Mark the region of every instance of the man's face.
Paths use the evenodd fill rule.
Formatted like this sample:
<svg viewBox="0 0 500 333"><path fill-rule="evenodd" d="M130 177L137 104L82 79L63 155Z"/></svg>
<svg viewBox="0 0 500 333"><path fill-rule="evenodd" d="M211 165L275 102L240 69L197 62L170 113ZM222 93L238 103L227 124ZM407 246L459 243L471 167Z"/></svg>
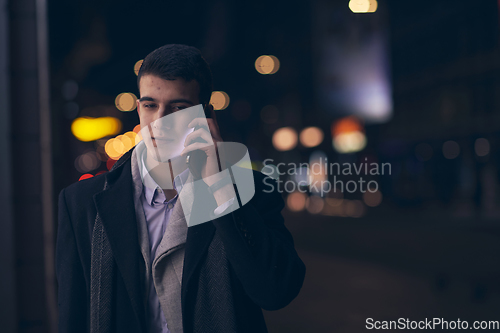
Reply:
<svg viewBox="0 0 500 333"><path fill-rule="evenodd" d="M174 114L179 111L199 104L199 83L195 80L188 82L181 78L173 80L166 80L154 75L145 75L141 77L139 86L140 94L140 98L137 102L137 110L139 115L142 135L149 151L160 151L161 159L174 157L180 153L184 147L184 143L185 137L194 129L186 127L193 119L193 112L181 112ZM145 136L149 133L151 140Z"/></svg>

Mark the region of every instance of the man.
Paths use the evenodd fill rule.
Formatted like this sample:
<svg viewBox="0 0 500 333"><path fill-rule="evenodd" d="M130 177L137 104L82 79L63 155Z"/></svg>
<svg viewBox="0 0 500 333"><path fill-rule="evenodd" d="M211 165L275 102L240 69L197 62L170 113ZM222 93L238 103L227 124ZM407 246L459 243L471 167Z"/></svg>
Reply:
<svg viewBox="0 0 500 333"><path fill-rule="evenodd" d="M264 174L253 172L255 195L245 203L231 184L224 180L230 167L218 158L217 148L223 145L213 108L209 103L212 89L210 68L196 48L180 45L166 45L150 53L143 62L138 78L140 96L137 105L144 142L122 156L108 173L75 183L62 191L59 198L59 221L56 257L59 288L59 332L76 332L267 332L261 309L276 310L285 306L295 298L301 288L305 274L305 267L295 251L292 237L286 228L281 214L284 204L280 193L263 191ZM199 178L195 177L186 163L187 156L193 157L201 152L205 157L198 166ZM183 117L198 107L212 117ZM204 205L211 208L200 213L197 208ZM192 201L186 200L191 192Z"/></svg>

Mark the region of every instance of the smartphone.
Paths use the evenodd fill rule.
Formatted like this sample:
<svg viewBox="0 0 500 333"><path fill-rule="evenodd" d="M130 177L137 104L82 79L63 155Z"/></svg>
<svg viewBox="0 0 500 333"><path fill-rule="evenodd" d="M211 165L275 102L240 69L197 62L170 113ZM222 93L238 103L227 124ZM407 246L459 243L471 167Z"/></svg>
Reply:
<svg viewBox="0 0 500 333"><path fill-rule="evenodd" d="M201 166L205 164L206 156L205 152L200 150L196 150L187 154L186 162L190 171L193 175L195 180L201 179ZM211 114L208 109L208 104L205 104L203 108L206 119L211 119ZM206 141L200 138L199 138L193 142L199 142L206 143ZM194 131L199 129L201 127L197 126L194 129Z"/></svg>

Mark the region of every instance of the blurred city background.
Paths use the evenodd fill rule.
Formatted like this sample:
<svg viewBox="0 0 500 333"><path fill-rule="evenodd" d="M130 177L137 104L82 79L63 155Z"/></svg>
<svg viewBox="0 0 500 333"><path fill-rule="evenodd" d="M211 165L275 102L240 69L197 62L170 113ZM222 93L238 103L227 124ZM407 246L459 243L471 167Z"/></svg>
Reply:
<svg viewBox="0 0 500 333"><path fill-rule="evenodd" d="M500 188L500 2L493 0L470 1L330 0L292 1L124 1L0 0L0 148L1 266L1 332L57 332L57 307L54 253L57 225L57 197L61 189L75 182L108 171L115 161L140 140L135 100L139 94L136 74L143 58L155 48L174 42L198 47L212 68L215 90L212 97L223 139L247 145L254 169L280 171L286 208L282 210L298 251L308 270L301 294L285 309L265 313L270 332L365 332L365 318L380 320L439 318L447 320L500 320ZM389 172L350 174L319 168L317 172L306 168L319 161L344 165L387 165ZM361 176L372 184L370 191L318 191L306 185L315 182L358 182ZM301 175L287 174L291 164L303 163Z"/></svg>

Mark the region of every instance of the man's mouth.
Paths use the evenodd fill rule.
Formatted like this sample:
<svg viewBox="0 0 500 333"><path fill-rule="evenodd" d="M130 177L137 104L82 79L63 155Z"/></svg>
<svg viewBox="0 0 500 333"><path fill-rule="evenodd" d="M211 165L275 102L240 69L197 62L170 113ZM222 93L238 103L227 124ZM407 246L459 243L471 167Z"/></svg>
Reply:
<svg viewBox="0 0 500 333"><path fill-rule="evenodd" d="M171 142L175 141L173 139L163 138L158 138L152 137L151 139L157 142L163 143L167 142Z"/></svg>

